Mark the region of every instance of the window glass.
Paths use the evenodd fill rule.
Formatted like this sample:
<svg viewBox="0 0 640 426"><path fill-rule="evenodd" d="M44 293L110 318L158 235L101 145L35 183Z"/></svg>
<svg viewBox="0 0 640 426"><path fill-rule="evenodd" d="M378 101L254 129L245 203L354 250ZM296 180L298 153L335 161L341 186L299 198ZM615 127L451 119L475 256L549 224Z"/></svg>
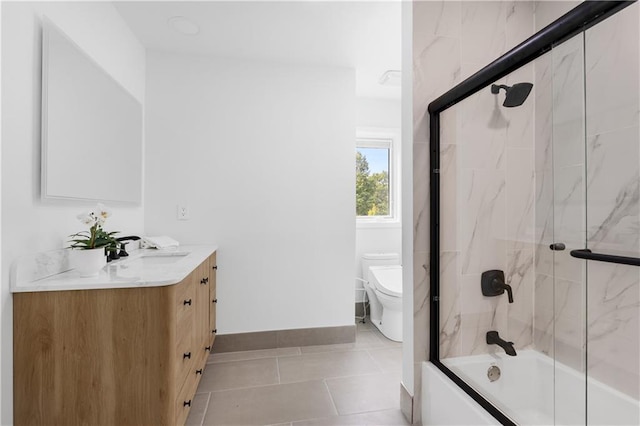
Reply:
<svg viewBox="0 0 640 426"><path fill-rule="evenodd" d="M356 212L357 216L381 217L389 217L391 214L390 178L390 147L370 147L358 146L356 149Z"/></svg>

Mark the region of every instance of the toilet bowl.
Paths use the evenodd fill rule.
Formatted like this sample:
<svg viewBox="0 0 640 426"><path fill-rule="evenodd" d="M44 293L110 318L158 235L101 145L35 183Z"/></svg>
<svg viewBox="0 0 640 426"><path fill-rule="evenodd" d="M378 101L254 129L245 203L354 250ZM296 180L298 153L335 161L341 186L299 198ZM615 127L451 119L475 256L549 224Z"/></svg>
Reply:
<svg viewBox="0 0 640 426"><path fill-rule="evenodd" d="M402 341L402 268L399 264L399 255L394 253L363 254L362 262L363 276L366 281L364 285L370 304L370 320L381 332L385 337L398 342Z"/></svg>

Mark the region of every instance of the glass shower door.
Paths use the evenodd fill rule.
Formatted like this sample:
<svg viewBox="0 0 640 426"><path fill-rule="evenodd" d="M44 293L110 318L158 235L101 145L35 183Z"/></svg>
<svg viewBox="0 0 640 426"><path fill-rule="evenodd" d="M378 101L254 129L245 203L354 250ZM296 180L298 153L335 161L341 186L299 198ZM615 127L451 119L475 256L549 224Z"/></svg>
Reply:
<svg viewBox="0 0 640 426"><path fill-rule="evenodd" d="M586 271L584 261L571 257L570 251L585 248L586 201L585 180L585 105L584 32L556 46L552 51L549 77L552 81L551 129L550 164L542 168L550 173L552 185L552 219L545 225L551 228L549 244L540 248L542 257L550 257L552 277L547 277L536 290L536 296L542 305L536 307L541 316L548 315L548 307L552 308L550 326L539 336L538 349L550 355L553 359L554 407L554 424L586 425L586 363L587 357L586 334L586 302L587 298Z"/></svg>
<svg viewBox="0 0 640 426"><path fill-rule="evenodd" d="M638 114L640 110L639 91L639 57L640 39L638 27L639 7L634 4L585 32L584 52L585 58L586 120L585 174L586 248L597 254L614 255L638 259L640 255L640 139ZM638 401L640 397L640 330L639 323L640 301L640 266L613 263L605 257L605 261L591 260L579 261L586 265L585 280L587 292L586 307L586 376L587 424L640 424Z"/></svg>
<svg viewBox="0 0 640 426"><path fill-rule="evenodd" d="M640 257L640 136L638 114L640 110L638 5L635 4L552 49L549 77L552 82L551 144L537 160L544 160L552 166L536 167L548 173L547 180L552 182L552 215L543 216L545 203L537 202L537 226L543 223L553 231L544 233L548 238L538 248L538 263L551 253L552 278L545 280L537 275L536 298L536 313L541 321L538 325L549 324L546 330L536 335L536 347L554 358L554 424L640 424L639 406L640 392L640 267L610 262L613 255L631 259ZM550 303L553 307L552 321L545 322L544 307ZM541 119L544 103L536 104L536 122Z"/></svg>

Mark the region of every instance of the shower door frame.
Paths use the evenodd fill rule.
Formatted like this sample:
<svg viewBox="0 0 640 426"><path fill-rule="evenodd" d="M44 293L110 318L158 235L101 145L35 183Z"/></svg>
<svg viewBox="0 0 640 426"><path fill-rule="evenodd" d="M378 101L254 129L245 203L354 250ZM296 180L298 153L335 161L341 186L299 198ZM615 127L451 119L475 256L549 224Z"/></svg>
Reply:
<svg viewBox="0 0 640 426"><path fill-rule="evenodd" d="M440 115L444 111L501 78L541 56L562 42L584 31L636 2L637 1L585 1L520 44L437 98L428 105L430 149L430 337L430 347L429 360L489 413L504 425L515 425L514 422L440 361L439 352L440 316L439 307L440 283Z"/></svg>

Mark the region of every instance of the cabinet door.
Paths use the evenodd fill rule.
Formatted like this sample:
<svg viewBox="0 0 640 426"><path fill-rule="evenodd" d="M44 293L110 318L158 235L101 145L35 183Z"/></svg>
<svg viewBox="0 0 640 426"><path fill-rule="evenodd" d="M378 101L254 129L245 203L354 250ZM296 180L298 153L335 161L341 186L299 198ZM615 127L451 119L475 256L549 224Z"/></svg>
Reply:
<svg viewBox="0 0 640 426"><path fill-rule="evenodd" d="M210 304L209 317L209 329L210 343L212 346L214 341L217 333L216 322L217 294L216 278L217 272L217 268L216 253L213 253L209 259L209 267L210 265L209 274L210 279L209 282L209 292L210 290L209 299Z"/></svg>
<svg viewBox="0 0 640 426"><path fill-rule="evenodd" d="M196 313L197 317L196 334L197 346L200 354L198 358L199 360L207 357L211 348L209 340L209 292L210 285L209 270L209 263L207 258L196 270L198 279L197 286L197 309Z"/></svg>
<svg viewBox="0 0 640 426"><path fill-rule="evenodd" d="M197 307L196 303L197 281L196 283L197 273L191 273L185 280L175 286L176 330L176 376L177 390L179 391L182 387L194 366L198 354L196 338L193 331L196 324L197 313L196 312Z"/></svg>

